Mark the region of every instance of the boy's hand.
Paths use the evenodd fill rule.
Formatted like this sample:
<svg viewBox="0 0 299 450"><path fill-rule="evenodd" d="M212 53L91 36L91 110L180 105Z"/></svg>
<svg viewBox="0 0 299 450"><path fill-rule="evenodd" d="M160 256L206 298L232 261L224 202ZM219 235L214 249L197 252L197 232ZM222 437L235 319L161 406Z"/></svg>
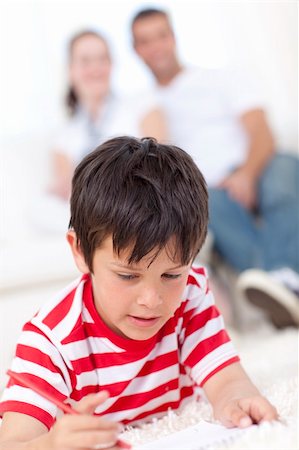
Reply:
<svg viewBox="0 0 299 450"><path fill-rule="evenodd" d="M278 414L274 406L265 398L260 393L256 387L251 381L239 362L227 366L217 372L207 380L203 387L206 395L213 408L215 418L219 420L227 427L238 427L242 428L247 427L254 423L260 423L264 421L278 420Z"/></svg>
<svg viewBox="0 0 299 450"><path fill-rule="evenodd" d="M260 395L256 395L256 396L238 399L234 399L229 402L221 409L215 412L215 417L221 421L226 427L235 427L244 428L253 424L257 424L266 421L278 420L278 414L276 409L267 399Z"/></svg>
<svg viewBox="0 0 299 450"><path fill-rule="evenodd" d="M59 418L47 435L47 449L56 450L66 450L106 448L110 448L110 450L118 448L116 445L117 437L120 428L118 424L104 419L98 416L94 416L93 414L97 406L103 403L108 397L108 393L104 391L97 394L90 394L79 402L76 409L82 414L78 415L71 415L67 414Z"/></svg>

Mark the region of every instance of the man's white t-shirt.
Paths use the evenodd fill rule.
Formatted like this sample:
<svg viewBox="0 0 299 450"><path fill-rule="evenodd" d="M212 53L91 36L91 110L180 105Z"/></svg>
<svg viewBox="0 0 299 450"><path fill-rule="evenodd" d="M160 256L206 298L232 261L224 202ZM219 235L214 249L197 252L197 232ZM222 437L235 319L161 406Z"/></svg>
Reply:
<svg viewBox="0 0 299 450"><path fill-rule="evenodd" d="M260 96L248 80L238 74L238 79L235 72L216 69L204 69L192 67L184 69L167 87L160 86L155 88L158 103L166 116L171 143L179 146L191 155L204 175L209 186L216 186L234 168L242 163L246 157L248 146L248 140L239 120L240 116L250 110L263 107Z"/></svg>

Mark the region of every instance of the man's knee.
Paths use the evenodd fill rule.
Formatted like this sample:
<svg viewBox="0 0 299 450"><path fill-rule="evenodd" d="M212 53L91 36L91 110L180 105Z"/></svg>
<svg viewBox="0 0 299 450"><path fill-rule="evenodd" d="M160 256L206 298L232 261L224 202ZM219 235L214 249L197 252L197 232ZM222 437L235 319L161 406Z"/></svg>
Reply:
<svg viewBox="0 0 299 450"><path fill-rule="evenodd" d="M276 154L265 170L261 178L259 185L259 201L262 206L270 206L279 203L283 203L296 200L299 190L299 159L296 155L286 154Z"/></svg>
<svg viewBox="0 0 299 450"><path fill-rule="evenodd" d="M227 192L223 189L219 189L211 188L213 189L209 189L209 203L210 215L215 214L221 214L225 213L227 209L230 202L229 196L228 196Z"/></svg>

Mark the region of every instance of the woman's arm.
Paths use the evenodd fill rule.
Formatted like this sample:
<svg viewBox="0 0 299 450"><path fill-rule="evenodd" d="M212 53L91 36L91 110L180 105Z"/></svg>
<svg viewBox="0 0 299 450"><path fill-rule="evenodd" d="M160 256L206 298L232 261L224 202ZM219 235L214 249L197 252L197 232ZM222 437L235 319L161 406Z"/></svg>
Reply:
<svg viewBox="0 0 299 450"><path fill-rule="evenodd" d="M52 166L53 180L49 188L49 192L65 200L69 199L71 191L71 184L72 178L74 171L74 164L68 156L57 150L52 151Z"/></svg>

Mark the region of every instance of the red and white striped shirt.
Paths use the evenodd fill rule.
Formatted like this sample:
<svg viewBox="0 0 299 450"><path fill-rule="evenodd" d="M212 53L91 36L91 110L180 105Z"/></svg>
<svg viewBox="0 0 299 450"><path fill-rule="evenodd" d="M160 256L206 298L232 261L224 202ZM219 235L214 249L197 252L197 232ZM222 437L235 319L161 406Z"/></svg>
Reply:
<svg viewBox="0 0 299 450"><path fill-rule="evenodd" d="M37 385L46 390L62 401L67 400L73 405L89 393L95 393L104 389L109 391L110 397L95 410L108 419L121 422L125 424L165 412L170 408L176 409L193 397L195 386L202 386L209 377L224 367L239 360L235 350L224 328L223 319L215 306L212 294L208 287L205 269L193 266L191 269L180 306L155 336L143 341L127 339L115 334L102 320L94 307L91 280L87 274L71 284L56 297L44 305L40 310L24 327L18 343L11 369L28 377ZM57 407L44 398L10 379L1 399L0 414L9 411L20 412L36 418L50 428L60 412Z"/></svg>

